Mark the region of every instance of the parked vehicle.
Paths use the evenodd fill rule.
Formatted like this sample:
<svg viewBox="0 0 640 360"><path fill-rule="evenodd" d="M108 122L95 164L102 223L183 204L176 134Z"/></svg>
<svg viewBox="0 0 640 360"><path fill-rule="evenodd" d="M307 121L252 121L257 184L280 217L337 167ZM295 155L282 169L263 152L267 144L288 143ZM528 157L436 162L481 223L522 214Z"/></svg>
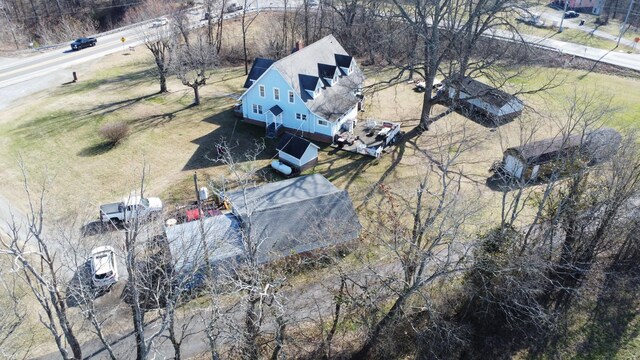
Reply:
<svg viewBox="0 0 640 360"><path fill-rule="evenodd" d="M579 17L579 14L576 12L571 10L564 13L564 18L574 18Z"/></svg>
<svg viewBox="0 0 640 360"><path fill-rule="evenodd" d="M101 246L92 250L90 262L91 268L93 286L100 288L105 287L110 287L118 281L119 274L118 273L114 249L110 246Z"/></svg>
<svg viewBox="0 0 640 360"><path fill-rule="evenodd" d="M243 9L243 6L236 3L232 3L226 8L226 12L229 13L241 10Z"/></svg>
<svg viewBox="0 0 640 360"><path fill-rule="evenodd" d="M88 47L96 46L97 40L95 37L83 37L77 39L73 42L70 45L72 50L79 50Z"/></svg>
<svg viewBox="0 0 640 360"><path fill-rule="evenodd" d="M162 17L155 20L151 23L151 27L160 27L168 24L168 19L164 17Z"/></svg>
<svg viewBox="0 0 640 360"><path fill-rule="evenodd" d="M127 222L132 219L137 218L146 219L153 215L161 212L163 208L162 201L158 198L153 197L149 198L143 198L136 196L124 198L121 202L106 204L100 206L100 218L103 223L113 222L117 223L122 222Z"/></svg>

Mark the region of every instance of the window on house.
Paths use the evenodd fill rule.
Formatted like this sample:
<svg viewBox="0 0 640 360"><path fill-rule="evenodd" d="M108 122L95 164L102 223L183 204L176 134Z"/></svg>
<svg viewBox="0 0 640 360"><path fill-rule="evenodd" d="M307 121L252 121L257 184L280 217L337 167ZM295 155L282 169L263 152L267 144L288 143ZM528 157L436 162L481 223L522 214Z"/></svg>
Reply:
<svg viewBox="0 0 640 360"><path fill-rule="evenodd" d="M293 91L289 91L288 94L289 103L294 103L294 93Z"/></svg>
<svg viewBox="0 0 640 360"><path fill-rule="evenodd" d="M263 114L262 105L254 104L253 103L252 110L254 114Z"/></svg>
<svg viewBox="0 0 640 360"><path fill-rule="evenodd" d="M319 125L326 126L328 125L328 122L325 120L323 120L319 119L318 122Z"/></svg>
<svg viewBox="0 0 640 360"><path fill-rule="evenodd" d="M259 88L259 93L260 97L265 97L265 87L264 85L260 85Z"/></svg>
<svg viewBox="0 0 640 360"><path fill-rule="evenodd" d="M273 91L274 99L275 101L279 101L280 97L280 92L278 88L274 88Z"/></svg>
<svg viewBox="0 0 640 360"><path fill-rule="evenodd" d="M296 113L296 119L299 120L305 121L307 120L307 116L306 114Z"/></svg>

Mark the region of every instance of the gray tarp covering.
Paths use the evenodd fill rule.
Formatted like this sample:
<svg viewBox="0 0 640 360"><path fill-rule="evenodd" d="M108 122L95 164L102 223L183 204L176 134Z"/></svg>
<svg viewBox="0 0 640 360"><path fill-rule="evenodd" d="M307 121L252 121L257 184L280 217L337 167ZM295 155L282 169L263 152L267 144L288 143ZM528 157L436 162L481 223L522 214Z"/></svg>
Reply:
<svg viewBox="0 0 640 360"><path fill-rule="evenodd" d="M200 221L194 221L168 227L165 230L174 268L178 271L186 273L192 271L196 271L205 264L205 248L202 239L202 232L206 241L210 261L214 264L227 259L236 258L242 254L242 240L240 234L238 221L235 216L228 214L204 218L202 221L203 233L200 229Z"/></svg>

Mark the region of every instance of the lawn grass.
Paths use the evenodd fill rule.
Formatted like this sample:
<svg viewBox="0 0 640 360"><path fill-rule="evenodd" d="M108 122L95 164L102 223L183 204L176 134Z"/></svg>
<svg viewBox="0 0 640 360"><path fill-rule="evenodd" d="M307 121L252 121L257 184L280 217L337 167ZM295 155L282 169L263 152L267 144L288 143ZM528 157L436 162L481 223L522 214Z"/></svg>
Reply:
<svg viewBox="0 0 640 360"><path fill-rule="evenodd" d="M613 50L616 46L616 41L602 38L585 31L565 27L561 33L555 28L541 28L528 25L519 22L516 27L520 33L532 35L544 38L573 43L605 50ZM631 53L635 50L631 47L621 44L614 51Z"/></svg>
<svg viewBox="0 0 640 360"><path fill-rule="evenodd" d="M169 80L169 94L158 94L151 58L143 51L127 56L115 54L100 60L101 69L92 74L83 76L79 83L59 86L45 97L39 96L23 100L21 105L10 109L0 122L0 143L5 150L0 155L0 192L18 205L22 203L20 172L16 159L20 157L36 180L45 174L53 176L49 194L51 203L59 204L53 214L63 217L81 209L94 215L99 203L116 199L135 189L144 163L149 167L148 194L159 195L170 205L183 203L194 198L192 174L196 170L202 184L228 174L225 166L215 162L215 144L225 138L238 156L255 143L263 141L264 129L242 123L232 116L231 108L235 101L229 94L240 94L244 80L244 68L230 67L217 69L202 91L202 106L191 107L193 93L174 79ZM364 227L375 235L374 215L382 205L379 195L373 202L378 184L384 184L397 196L409 202L415 194L417 183L434 167L434 163L450 156L461 146L469 146L452 167L461 174L462 196L482 209L478 215L480 227L489 224L499 216L500 193L488 189L485 183L490 165L501 158L503 149L519 144L523 129L536 128L538 139L554 135L567 98L574 92L597 92L596 100L606 105L610 95L616 95L611 102L618 110L605 120L605 124L620 129L638 129L640 79L573 70L557 70L540 67L531 69L510 84L534 90L554 76L564 81L546 94L522 95L523 100L531 109L514 121L493 130L453 112L434 123L428 132L407 139L378 160L323 147L320 152L318 165L309 171L322 174L339 187L348 190L361 216ZM414 92L412 85L401 82L383 87L368 95L365 111L359 115L361 120L369 118L399 122L405 132L410 133L419 121L422 94ZM132 133L123 143L111 149L98 135L99 126L112 121L125 121L131 126ZM393 71L388 69L364 68L370 83L390 78ZM266 141L266 150L257 158L256 167L265 169L275 154L273 142ZM433 110L434 115L448 110L439 104ZM637 348L637 337L627 345ZM434 171L430 184L438 180Z"/></svg>
<svg viewBox="0 0 640 360"><path fill-rule="evenodd" d="M66 185L56 192L60 200L70 200L70 210L85 205L93 207L100 202L119 197L134 188L144 162L151 167L149 193L164 195L172 204L193 196L191 174L197 170L202 180L219 177L223 171L222 166L211 161L216 142L223 138L242 150L263 136L260 129L240 122L232 116L230 109L235 101L229 94L239 94L244 80L243 68L219 68L202 91L203 101L200 107L191 107L192 93L174 80L169 81L170 94L157 94L152 62L141 52L132 56L113 55L104 59L105 63L117 63L115 68L105 67L80 83L58 87L47 97L13 109L0 125L0 141L6 150L0 157L1 172L6 181L2 187L3 193L18 194L19 174L15 159L20 156L31 171L54 174L57 182ZM430 131L407 142L379 161L327 148L322 149L318 165L311 171L322 173L339 186L364 196L380 181L405 189L410 178L416 183L420 173L431 165L424 158L425 151L434 156L441 156L455 148L438 149L438 137L451 131L471 133L478 142L468 156L463 155L458 166L466 172L470 188L482 188L489 167L494 160L501 159L502 148L518 144L521 123L533 121L530 114L495 131L469 120L454 112L439 120ZM638 79L572 70L562 70L555 74L565 82L545 95L527 95L524 100L536 110L535 117L559 115L565 97L577 88L584 92L599 92L603 101L611 94L617 94L612 103L618 110L605 122L617 128L637 128L636 114L640 113L640 88ZM407 133L418 123L422 96L404 82L380 90L368 96L366 111L360 115L361 119L372 118L397 121ZM131 124L131 136L112 149L97 134L101 125L113 121L123 121ZM513 85L531 89L544 84L555 70L537 68L514 80ZM389 78L393 70L365 69L371 83ZM267 166L275 151L269 146L259 160L261 168ZM541 131L543 137L554 131L549 127ZM435 106L434 114L445 111L445 107ZM73 195L78 193L86 194L83 199ZM486 156L477 158L478 151Z"/></svg>

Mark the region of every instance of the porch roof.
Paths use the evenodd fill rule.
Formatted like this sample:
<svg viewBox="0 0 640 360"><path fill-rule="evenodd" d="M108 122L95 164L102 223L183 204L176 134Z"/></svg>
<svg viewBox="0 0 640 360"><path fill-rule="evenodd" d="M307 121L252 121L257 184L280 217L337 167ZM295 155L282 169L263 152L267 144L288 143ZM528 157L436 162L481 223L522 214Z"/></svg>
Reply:
<svg viewBox="0 0 640 360"><path fill-rule="evenodd" d="M277 104L269 109L269 113L270 112L275 116L277 116L283 112L283 111Z"/></svg>

